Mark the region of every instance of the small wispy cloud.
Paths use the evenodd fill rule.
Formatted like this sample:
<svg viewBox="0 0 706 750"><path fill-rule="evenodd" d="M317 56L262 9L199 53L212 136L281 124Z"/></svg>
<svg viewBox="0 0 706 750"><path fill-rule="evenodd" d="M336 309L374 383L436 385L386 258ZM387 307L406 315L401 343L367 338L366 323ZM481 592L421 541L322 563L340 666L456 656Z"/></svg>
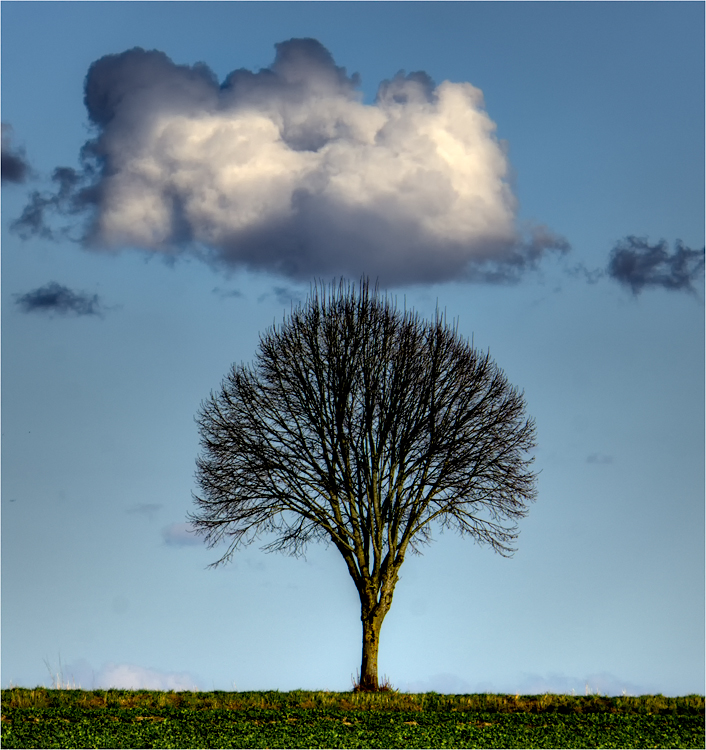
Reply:
<svg viewBox="0 0 706 750"><path fill-rule="evenodd" d="M143 515L149 518L150 522L152 520L157 512L162 509L163 505L156 503L140 503L129 508L125 511L129 514Z"/></svg>
<svg viewBox="0 0 706 750"><path fill-rule="evenodd" d="M606 269L596 269L590 270L582 263L578 263L567 269L568 275L577 278L581 278L588 283L592 285L597 283L606 276Z"/></svg>
<svg viewBox="0 0 706 750"><path fill-rule="evenodd" d="M566 694L587 695L596 694L612 696L625 695L635 696L655 692L650 689L619 677L608 672L591 673L583 677L568 676L562 673L551 673L544 675L525 673L514 690L526 695L550 693L559 694Z"/></svg>
<svg viewBox="0 0 706 750"><path fill-rule="evenodd" d="M12 126L7 123L1 123L1 153L0 164L1 184L13 183L17 184L25 182L30 174L30 166L25 154L24 149L13 146L12 142L13 136L13 131Z"/></svg>
<svg viewBox="0 0 706 750"><path fill-rule="evenodd" d="M102 317L103 311L98 295L92 295L80 292L74 292L69 288L56 282L51 282L43 286L23 294L15 294L15 302L24 313L36 313L84 316L93 316Z"/></svg>
<svg viewBox="0 0 706 750"><path fill-rule="evenodd" d="M172 523L162 529L162 536L165 543L170 546L195 546L203 543L201 538L195 534L193 525L189 523Z"/></svg>
<svg viewBox="0 0 706 750"><path fill-rule="evenodd" d="M52 174L51 180L54 185L52 190L42 192L38 190L32 191L28 202L19 218L11 223L11 229L24 239L37 236L48 240L72 239L73 226L69 225L57 229L51 225L47 215L54 213L64 216L80 214L90 203L91 192L79 188L83 176L71 167L57 167Z"/></svg>
<svg viewBox="0 0 706 750"><path fill-rule="evenodd" d="M596 464L603 465L612 464L614 460L612 456L604 454L596 453L592 453L587 457L586 462L590 464Z"/></svg>
<svg viewBox="0 0 706 750"><path fill-rule="evenodd" d="M655 692L647 688L607 672L589 674L584 677L569 676L562 673L550 673L545 675L524 673L514 680L497 683L490 681L472 683L456 674L446 673L437 674L424 679L402 683L398 687L405 692L435 692L445 694L478 693L518 693L524 695L536 695L548 693L564 695L570 694L581 695L593 694L610 695L638 695Z"/></svg>

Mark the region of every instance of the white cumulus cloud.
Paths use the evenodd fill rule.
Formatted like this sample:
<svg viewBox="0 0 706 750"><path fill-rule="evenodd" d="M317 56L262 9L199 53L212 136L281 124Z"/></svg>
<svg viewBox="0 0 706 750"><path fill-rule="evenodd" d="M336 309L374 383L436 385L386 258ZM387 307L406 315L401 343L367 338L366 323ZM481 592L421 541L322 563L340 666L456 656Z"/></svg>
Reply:
<svg viewBox="0 0 706 750"><path fill-rule="evenodd" d="M514 679L506 679L498 684L488 681L473 684L457 675L448 673L436 674L425 679L405 682L398 686L404 692L428 692L433 691L445 694L498 693L532 695L547 693L585 695L593 694L608 695L638 695L654 693L656 689L646 687L621 678L607 672L589 674L584 677L569 676L562 673L551 673L544 675L525 673Z"/></svg>
<svg viewBox="0 0 706 750"><path fill-rule="evenodd" d="M483 101L482 92L469 83L433 83L426 73L399 74L380 85L375 104L363 104L356 75L349 77L318 40L294 39L278 44L274 64L257 72L236 70L220 85L206 65L177 66L163 52L135 49L101 58L90 67L86 81L86 107L97 133L83 148L83 168L72 192L53 199L36 193L17 226L21 231L40 230L50 207L71 214L87 210L91 216L84 240L92 248L134 247L167 255L189 249L215 264L271 271L297 280L336 274L378 276L383 284L420 283L465 278L504 280L534 264L548 248L565 252L569 244L543 226L521 233L516 226L517 203L508 182L509 162Z"/></svg>
<svg viewBox="0 0 706 750"><path fill-rule="evenodd" d="M86 690L112 689L136 690L140 689L165 691L169 690L180 691L188 690L192 691L201 689L198 678L187 672L175 672L143 667L135 664L106 662L97 670L85 658L79 658L68 664L62 664L60 658L58 665L46 663L50 673L50 685L65 688L74 688Z"/></svg>
<svg viewBox="0 0 706 750"><path fill-rule="evenodd" d="M108 689L112 688L136 690L140 689L165 691L169 690L180 691L194 691L199 689L194 678L186 672L165 672L130 664L118 664L108 663L102 667L95 677L97 687Z"/></svg>

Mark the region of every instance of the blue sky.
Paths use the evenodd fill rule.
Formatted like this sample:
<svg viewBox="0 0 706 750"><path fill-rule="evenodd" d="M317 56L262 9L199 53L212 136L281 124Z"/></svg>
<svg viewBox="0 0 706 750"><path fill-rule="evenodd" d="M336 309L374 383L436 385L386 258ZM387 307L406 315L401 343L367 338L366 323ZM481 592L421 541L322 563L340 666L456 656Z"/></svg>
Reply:
<svg viewBox="0 0 706 750"><path fill-rule="evenodd" d="M84 687L348 690L360 660L360 611L355 589L335 548L311 547L305 560L263 553L254 544L217 571L205 567L218 556L184 532L199 445L194 415L234 362L252 361L260 333L304 299L315 276L363 272L381 275L391 294L428 317L437 305L522 388L537 426L538 499L522 524L516 556L508 560L447 532L405 563L382 631L379 670L400 690L458 692L704 693L704 9L702 3L2 3L2 686L51 684L48 666ZM231 71L273 68L280 88L233 109L205 73L188 89L184 69L202 61L222 84ZM320 60L300 74L313 97L288 109L294 52ZM258 167L249 177L229 178L238 132ZM96 140L114 173L89 173L79 154L86 141ZM96 88L84 105L84 82L93 62L139 47L167 56L128 54L93 69ZM388 125L374 150L360 145L386 116ZM317 39L331 58L300 42L274 50L289 39ZM398 100L375 99L384 80ZM152 90L138 99L153 62ZM326 133L336 109L336 139ZM439 156L451 141L455 158ZM325 146L297 141L316 136Z"/></svg>

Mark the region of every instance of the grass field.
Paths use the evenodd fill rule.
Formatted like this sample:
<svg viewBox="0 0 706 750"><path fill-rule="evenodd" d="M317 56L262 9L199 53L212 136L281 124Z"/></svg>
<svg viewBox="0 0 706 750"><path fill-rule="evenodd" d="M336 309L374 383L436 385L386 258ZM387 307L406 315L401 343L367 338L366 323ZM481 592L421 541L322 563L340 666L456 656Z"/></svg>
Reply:
<svg viewBox="0 0 706 750"><path fill-rule="evenodd" d="M2 691L2 747L7 748L145 748L358 747L595 748L705 748L704 697L696 695L674 698L659 696L626 697L541 695L521 696L487 694L450 696L437 694L293 692L160 692L156 691L36 689L14 688Z"/></svg>

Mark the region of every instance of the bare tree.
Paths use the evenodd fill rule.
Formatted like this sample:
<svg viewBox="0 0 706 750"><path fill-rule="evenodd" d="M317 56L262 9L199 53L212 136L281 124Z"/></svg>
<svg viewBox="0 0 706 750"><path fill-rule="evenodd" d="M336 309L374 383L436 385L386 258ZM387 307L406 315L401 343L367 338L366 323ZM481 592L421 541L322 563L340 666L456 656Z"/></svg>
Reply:
<svg viewBox="0 0 706 750"><path fill-rule="evenodd" d="M380 628L390 606L404 556L430 540L433 523L454 528L508 557L517 534L515 520L525 516L535 493L535 477L526 453L534 447L534 422L525 416L524 397L490 358L465 341L437 310L435 321L423 322L416 313L399 310L364 279L358 287L346 282L314 286L308 300L262 336L254 366L234 366L217 393L202 404L198 418L202 452L197 460L198 511L189 518L210 547L227 540L227 550L214 566L229 560L236 549L268 531L277 536L262 549L301 553L312 539L332 543L342 555L360 597L363 632L360 690L378 690L377 662Z"/></svg>

